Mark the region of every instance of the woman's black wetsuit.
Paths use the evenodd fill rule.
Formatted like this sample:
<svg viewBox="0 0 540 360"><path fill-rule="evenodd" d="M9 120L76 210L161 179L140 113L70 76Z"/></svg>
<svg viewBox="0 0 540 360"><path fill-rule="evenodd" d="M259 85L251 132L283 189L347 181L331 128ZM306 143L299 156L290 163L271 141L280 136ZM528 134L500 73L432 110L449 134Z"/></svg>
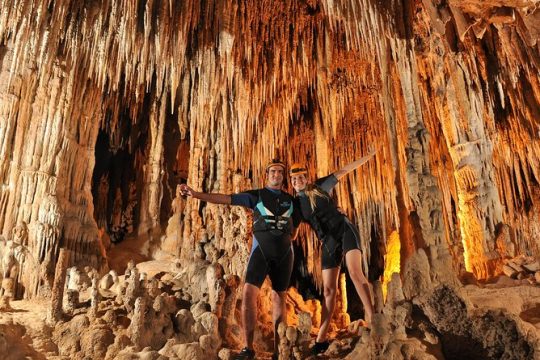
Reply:
<svg viewBox="0 0 540 360"><path fill-rule="evenodd" d="M322 253L322 270L339 267L341 264L344 254L351 250L360 249L359 239L360 239L359 233L347 217L338 210L336 205L329 193L338 182L336 176L332 174L316 180L314 184L327 196L323 197L317 196L314 209L312 209L309 199L302 191L298 195L299 203L303 220L309 223L311 227L316 233L319 239L322 243L321 247Z"/></svg>

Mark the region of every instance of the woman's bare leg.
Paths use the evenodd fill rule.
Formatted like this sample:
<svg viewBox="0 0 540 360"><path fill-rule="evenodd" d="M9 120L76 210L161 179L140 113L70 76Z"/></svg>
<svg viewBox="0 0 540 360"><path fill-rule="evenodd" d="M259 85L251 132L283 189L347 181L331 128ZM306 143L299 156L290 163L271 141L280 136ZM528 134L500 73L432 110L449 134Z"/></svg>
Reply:
<svg viewBox="0 0 540 360"><path fill-rule="evenodd" d="M322 306L322 315L321 324L318 335L316 341L319 342L323 342L327 340L328 327L331 321L335 306L336 302L337 289L338 283L338 279L340 271L340 267L335 267L337 268L326 269L322 271L323 282L324 300Z"/></svg>
<svg viewBox="0 0 540 360"><path fill-rule="evenodd" d="M356 249L346 252L345 259L349 274L359 296L363 304L365 313L365 320L370 326L374 309L372 301L372 291L369 283L362 270L362 263L361 250Z"/></svg>

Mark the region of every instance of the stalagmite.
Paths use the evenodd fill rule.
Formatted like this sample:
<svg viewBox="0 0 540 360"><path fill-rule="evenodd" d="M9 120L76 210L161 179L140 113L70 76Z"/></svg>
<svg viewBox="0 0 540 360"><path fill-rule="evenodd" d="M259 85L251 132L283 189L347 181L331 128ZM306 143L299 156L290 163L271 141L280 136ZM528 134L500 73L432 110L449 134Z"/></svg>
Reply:
<svg viewBox="0 0 540 360"><path fill-rule="evenodd" d="M67 314L72 315L79 305L79 291L74 289L70 289L68 288L66 292L67 298L66 304L65 304L63 309Z"/></svg>
<svg viewBox="0 0 540 360"><path fill-rule="evenodd" d="M138 297L135 301L133 311L133 317L130 324L130 337L132 341L136 348L141 349L147 345L149 340L146 336L146 331L145 327L147 310L148 312L146 301L144 297Z"/></svg>
<svg viewBox="0 0 540 360"><path fill-rule="evenodd" d="M225 284L225 297L221 309L221 314L219 326L220 334L223 340L230 345L235 345L239 344L241 340L237 338L232 330L235 325L235 312L239 296L239 292L240 278L237 276L228 274L223 277Z"/></svg>
<svg viewBox="0 0 540 360"><path fill-rule="evenodd" d="M278 328L279 342L279 359L290 360L294 359L293 350L295 343L297 335L296 328L288 326L283 323L280 323Z"/></svg>
<svg viewBox="0 0 540 360"><path fill-rule="evenodd" d="M11 311L13 310L10 305L10 302L11 296L6 295L2 295L0 298L0 311Z"/></svg>
<svg viewBox="0 0 540 360"><path fill-rule="evenodd" d="M52 291L51 305L47 314L47 321L51 324L53 324L61 319L63 315L63 299L65 282L67 269L67 264L69 263L70 251L62 247L59 252L59 256L56 268L54 281Z"/></svg>
<svg viewBox="0 0 540 360"><path fill-rule="evenodd" d="M98 280L96 276L95 275L92 279L92 285L90 289L91 296L90 313L89 311L90 316L95 317L97 317L98 308L100 299L100 296L98 284Z"/></svg>

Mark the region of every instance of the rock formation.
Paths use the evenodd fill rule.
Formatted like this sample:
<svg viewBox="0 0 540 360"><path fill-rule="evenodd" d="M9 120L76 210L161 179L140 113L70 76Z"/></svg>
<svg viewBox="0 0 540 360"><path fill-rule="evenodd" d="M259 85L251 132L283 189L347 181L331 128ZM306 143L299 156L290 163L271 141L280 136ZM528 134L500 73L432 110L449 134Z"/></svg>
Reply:
<svg viewBox="0 0 540 360"><path fill-rule="evenodd" d="M366 273L375 281L378 313L369 332L354 321L363 315L345 277L340 282L340 299L334 318L336 340L328 356L341 357L367 353L374 357L415 358L451 357L456 339L468 338L464 355L517 358L536 356L538 340L533 303L512 311L486 307L482 314L474 309L475 290L504 292L508 286L537 288L540 277L540 167L540 5L538 0L396 1L354 0L228 1L60 1L0 0L0 250L2 285L0 292L0 350L25 333L41 345L13 347L13 359L40 353L53 356L116 358L142 357L225 358L240 345L238 296L251 245L250 214L242 208L212 205L180 197L176 185L186 182L198 191L232 193L264 185L264 165L276 155L290 163L304 162L312 178L323 176L377 148L375 157L336 186L335 198L360 231ZM309 311L314 329L317 325L317 302L302 298L293 288L288 297L290 328L283 328L283 359L306 355L297 312ZM309 228L302 226L294 249L304 274L320 289L321 277L318 242ZM49 330L37 331L31 315L11 311L14 305L24 310L29 301L50 310ZM262 298L258 349L269 352L268 331L270 303ZM450 310L460 313L460 327L446 314ZM509 353L504 348L508 343L519 344ZM69 338L84 328L80 339ZM350 327L352 334L336 331Z"/></svg>

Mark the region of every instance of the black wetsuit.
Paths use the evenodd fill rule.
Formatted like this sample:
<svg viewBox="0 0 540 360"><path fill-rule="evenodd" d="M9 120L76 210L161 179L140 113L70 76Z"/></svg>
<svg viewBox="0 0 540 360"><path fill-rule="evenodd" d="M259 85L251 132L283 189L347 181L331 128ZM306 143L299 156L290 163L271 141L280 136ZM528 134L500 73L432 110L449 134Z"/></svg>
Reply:
<svg viewBox="0 0 540 360"><path fill-rule="evenodd" d="M255 286L260 287L268 274L272 283L272 289L280 293L288 288L293 264L293 253L291 243L291 236L294 227L298 226L300 219L299 213L294 210L293 197L289 194L280 190L266 188L231 195L231 204L243 206L253 210L253 244L246 272L245 282Z"/></svg>
<svg viewBox="0 0 540 360"><path fill-rule="evenodd" d="M335 203L329 194L338 182L337 178L332 174L316 180L314 184L327 196L323 197L317 196L314 209L313 210L308 198L303 192L299 193L298 197L303 220L309 223L322 243L321 247L322 253L322 269L328 269L340 266L344 255L351 250L360 249L359 241L360 237L357 230L345 215L339 212Z"/></svg>

